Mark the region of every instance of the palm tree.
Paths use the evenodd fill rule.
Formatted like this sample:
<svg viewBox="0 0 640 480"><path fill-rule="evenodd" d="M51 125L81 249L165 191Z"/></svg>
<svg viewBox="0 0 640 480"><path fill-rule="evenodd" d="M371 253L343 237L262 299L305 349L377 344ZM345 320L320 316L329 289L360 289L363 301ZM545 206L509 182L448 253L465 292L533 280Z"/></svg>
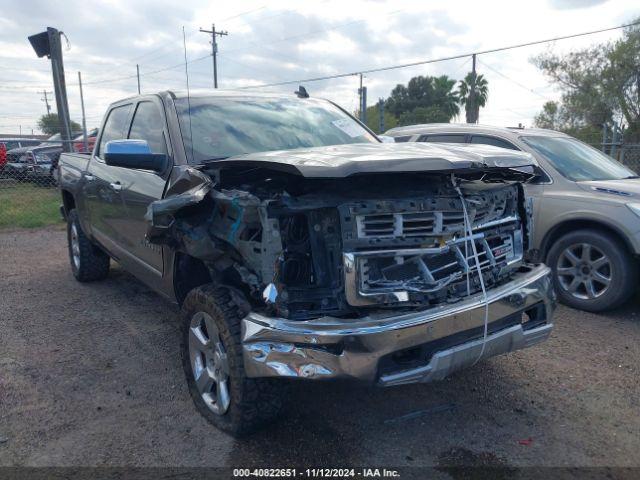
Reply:
<svg viewBox="0 0 640 480"><path fill-rule="evenodd" d="M445 75L433 79L434 100L441 110L449 116L449 122L454 117L458 115L460 111L458 104L459 104L458 92L454 91L455 84L455 80L451 79Z"/></svg>
<svg viewBox="0 0 640 480"><path fill-rule="evenodd" d="M484 77L473 72L469 72L464 79L460 81L458 91L460 104L464 106L465 110L467 123L477 123L479 119L479 108L485 106L488 98L488 82Z"/></svg>

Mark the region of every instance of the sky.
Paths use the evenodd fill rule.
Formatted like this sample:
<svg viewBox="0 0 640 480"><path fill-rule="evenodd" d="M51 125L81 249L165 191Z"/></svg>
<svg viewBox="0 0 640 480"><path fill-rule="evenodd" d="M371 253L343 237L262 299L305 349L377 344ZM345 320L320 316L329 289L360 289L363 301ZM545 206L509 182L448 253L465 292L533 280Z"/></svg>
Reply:
<svg viewBox="0 0 640 480"><path fill-rule="evenodd" d="M108 104L137 93L136 65L140 66L142 94L186 87L182 27L185 31L190 88L212 89L211 37L198 29L210 29L212 23L229 34L218 40L218 76L220 88L235 88L324 76L458 55L605 28L631 22L640 15L640 3L636 0L439 1L415 0L247 0L226 1L186 0L2 0L0 23L0 133L37 133L37 119L46 112L43 91L53 92L49 60L37 57L26 38L51 26L64 32L69 42L62 43L71 119L82 121L77 71L81 71L88 129L99 125ZM560 94L531 62L531 58L543 52L563 53L620 38L621 30L478 56L477 70L489 81L489 100L480 113L480 123L505 126L530 125L546 101L559 99ZM369 104L388 96L393 87L418 75L446 75L459 81L471 68L470 57L436 63L368 74L362 79L367 87ZM311 96L328 98L350 111L357 110L359 77L351 77L303 83ZM294 92L296 84L260 89L264 91ZM50 92L52 111L56 104Z"/></svg>

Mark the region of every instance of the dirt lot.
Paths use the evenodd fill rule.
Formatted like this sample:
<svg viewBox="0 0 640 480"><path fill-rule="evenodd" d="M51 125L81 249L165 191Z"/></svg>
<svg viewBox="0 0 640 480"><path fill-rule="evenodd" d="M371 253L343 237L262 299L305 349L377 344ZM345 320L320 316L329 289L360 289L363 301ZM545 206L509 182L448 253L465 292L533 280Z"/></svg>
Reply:
<svg viewBox="0 0 640 480"><path fill-rule="evenodd" d="M555 333L546 344L482 363L441 382L383 390L340 385L301 383L294 385L291 414L271 429L239 442L210 427L196 412L187 393L179 360L178 311L117 266L105 282L81 285L73 280L68 264L64 230L48 229L0 233L0 465L65 466L279 466L389 466L440 465L456 461L504 465L639 466L640 408L640 298L612 314L596 315L561 308L557 311Z"/></svg>

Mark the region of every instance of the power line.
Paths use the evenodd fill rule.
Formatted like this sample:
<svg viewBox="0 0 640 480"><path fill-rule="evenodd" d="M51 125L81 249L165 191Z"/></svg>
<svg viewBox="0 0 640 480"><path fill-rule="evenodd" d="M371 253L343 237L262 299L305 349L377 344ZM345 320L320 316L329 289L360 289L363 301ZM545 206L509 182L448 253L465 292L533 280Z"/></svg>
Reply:
<svg viewBox="0 0 640 480"><path fill-rule="evenodd" d="M478 63L482 64L482 65L500 76L526 90L534 94L547 101L552 101L551 99L541 94L519 82L511 78L484 62L480 62L478 59Z"/></svg>
<svg viewBox="0 0 640 480"><path fill-rule="evenodd" d="M134 78L137 78L137 73L132 75L106 80L100 80L89 82L84 82L84 85L94 84L98 84L113 83L118 81L127 80ZM182 67L185 65L185 62L184 62L167 67L148 72L142 73L139 75L142 77ZM189 64L208 58L212 55L208 54L186 62Z"/></svg>
<svg viewBox="0 0 640 480"><path fill-rule="evenodd" d="M357 71L326 76L317 77L267 84L252 85L245 87L241 89L260 88L269 87L301 83L305 83L346 77L392 70L446 61L477 55L492 53L530 46L589 35L640 25L640 21L632 23L581 33L556 37L548 39L540 40L507 46L472 52L445 57L383 67L366 69Z"/></svg>
<svg viewBox="0 0 640 480"><path fill-rule="evenodd" d="M261 7L243 12L226 18L222 20L223 22L235 19L251 13L265 9L269 5L263 5Z"/></svg>

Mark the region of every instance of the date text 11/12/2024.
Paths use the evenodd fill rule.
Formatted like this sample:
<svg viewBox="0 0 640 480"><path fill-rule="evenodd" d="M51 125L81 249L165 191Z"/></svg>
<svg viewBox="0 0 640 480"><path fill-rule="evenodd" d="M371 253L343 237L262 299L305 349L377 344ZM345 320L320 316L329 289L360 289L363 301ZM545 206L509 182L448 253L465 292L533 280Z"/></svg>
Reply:
<svg viewBox="0 0 640 480"><path fill-rule="evenodd" d="M397 470L382 468L363 468L359 469L351 468L309 468L301 470L292 468L271 468L243 469L233 469L233 478L247 478L251 477L266 478L296 478L294 477L306 478L399 478L400 474Z"/></svg>

